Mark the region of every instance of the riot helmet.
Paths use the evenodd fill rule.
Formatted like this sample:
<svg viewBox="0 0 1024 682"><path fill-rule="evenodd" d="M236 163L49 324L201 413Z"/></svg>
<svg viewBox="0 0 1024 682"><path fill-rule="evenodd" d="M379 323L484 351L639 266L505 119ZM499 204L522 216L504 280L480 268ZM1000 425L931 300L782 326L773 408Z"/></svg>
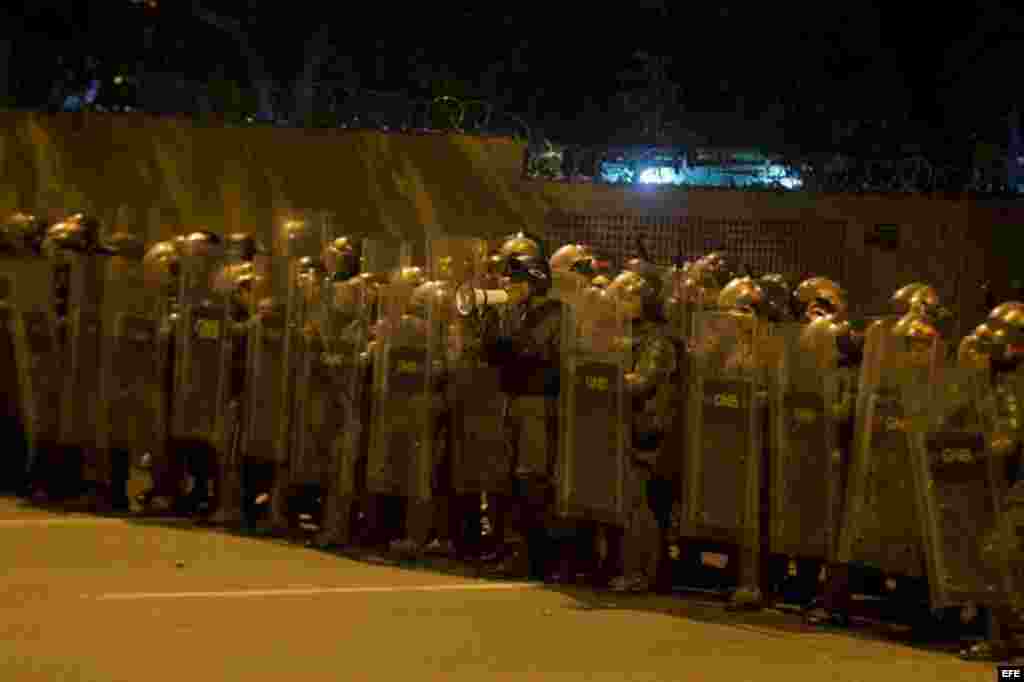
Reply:
<svg viewBox="0 0 1024 682"><path fill-rule="evenodd" d="M84 213L75 213L52 225L47 231L47 241L55 248L81 252L95 252L99 247L101 224L99 220Z"/></svg>
<svg viewBox="0 0 1024 682"><path fill-rule="evenodd" d="M504 257L508 257L524 255L542 259L547 258L543 241L540 237L524 231L520 231L505 238L499 250Z"/></svg>
<svg viewBox="0 0 1024 682"><path fill-rule="evenodd" d="M574 272L587 276L593 276L595 270L594 265L595 256L589 246L581 244L567 244L556 250L549 260L549 266L552 273L565 272Z"/></svg>
<svg viewBox="0 0 1024 682"><path fill-rule="evenodd" d="M990 365L990 356L991 346L976 335L972 333L962 339L959 345L957 355L957 365L965 368L988 369Z"/></svg>
<svg viewBox="0 0 1024 682"><path fill-rule="evenodd" d="M325 246L322 258L326 268L334 282L345 281L358 275L360 270L360 263L359 244L354 238L347 236L341 236L332 240Z"/></svg>
<svg viewBox="0 0 1024 682"><path fill-rule="evenodd" d="M1013 371L1024 357L1024 306L1016 302L1009 302L1000 305L993 309L985 323L976 328L974 333L989 345L992 366L998 373Z"/></svg>
<svg viewBox="0 0 1024 682"><path fill-rule="evenodd" d="M406 266L400 268L391 276L390 281L392 284L409 286L414 288L424 284L427 280L426 275L422 267L414 266Z"/></svg>
<svg viewBox="0 0 1024 682"><path fill-rule="evenodd" d="M932 352L936 345L941 339L941 335L931 319L924 315L917 313L911 312L904 315L891 329L891 334L903 343L903 350L909 352L913 365L926 366L932 359Z"/></svg>
<svg viewBox="0 0 1024 682"><path fill-rule="evenodd" d="M918 282L906 285L895 292L890 300L895 311L902 315L913 312L929 314L929 305L938 306L938 296L932 286Z"/></svg>
<svg viewBox="0 0 1024 682"><path fill-rule="evenodd" d="M0 228L0 250L31 253L37 255L41 254L41 248L47 233L47 224L45 220L29 214L18 212L10 216Z"/></svg>
<svg viewBox="0 0 1024 682"><path fill-rule="evenodd" d="M260 240L250 233L242 232L236 232L227 236L226 240L226 250L237 260L247 262L252 262L257 256L269 254L267 250Z"/></svg>
<svg viewBox="0 0 1024 682"><path fill-rule="evenodd" d="M629 270L625 270L616 277L607 288L607 294L613 296L619 301L628 317L633 320L660 321L663 315L660 298L660 282L651 272L646 276L640 272Z"/></svg>
<svg viewBox="0 0 1024 682"><path fill-rule="evenodd" d="M181 240L181 250L183 255L191 257L203 257L215 254L222 246L222 240L219 235L207 230L198 230L185 235Z"/></svg>
<svg viewBox="0 0 1024 682"><path fill-rule="evenodd" d="M767 320L778 323L788 320L790 316L789 302L790 292L790 286L784 277L780 274L765 274L757 282L764 294L764 300L760 314Z"/></svg>
<svg viewBox="0 0 1024 682"><path fill-rule="evenodd" d="M569 300L573 295L589 286L593 277L596 273L594 266L595 256L588 246L580 244L568 244L559 248L551 257L548 262L552 279L551 291L553 296L561 300Z"/></svg>
<svg viewBox="0 0 1024 682"><path fill-rule="evenodd" d="M765 295L759 284L750 277L740 277L734 279L721 290L718 299L718 308L725 312L748 316L757 316L765 301Z"/></svg>
<svg viewBox="0 0 1024 682"><path fill-rule="evenodd" d="M1024 327L1024 303L1013 301L1003 303L993 308L988 317L991 320L997 320L1015 327Z"/></svg>
<svg viewBox="0 0 1024 682"><path fill-rule="evenodd" d="M831 315L843 316L847 309L847 299L845 291L833 280L823 277L811 277L801 282L797 287L793 295L795 312L799 320L803 322L810 322L819 317Z"/></svg>
<svg viewBox="0 0 1024 682"><path fill-rule="evenodd" d="M685 285L692 303L702 307L716 307L722 290L732 281L736 278L736 272L729 259L723 252L713 252L701 258L690 268L689 275Z"/></svg>
<svg viewBox="0 0 1024 682"><path fill-rule="evenodd" d="M543 258L526 255L517 255L510 257L506 260L503 276L503 280L513 302L524 302L530 298L546 296L551 287L551 272L548 262ZM519 295L513 295L514 290L519 290Z"/></svg>

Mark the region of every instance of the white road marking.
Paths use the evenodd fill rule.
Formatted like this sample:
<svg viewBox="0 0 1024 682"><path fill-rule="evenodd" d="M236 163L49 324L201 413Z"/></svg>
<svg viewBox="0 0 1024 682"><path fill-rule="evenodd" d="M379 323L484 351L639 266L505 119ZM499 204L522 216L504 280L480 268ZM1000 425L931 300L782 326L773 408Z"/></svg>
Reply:
<svg viewBox="0 0 1024 682"><path fill-rule="evenodd" d="M385 586L322 587L300 588L240 590L222 591L160 592L110 593L95 595L83 595L84 598L93 598L100 601L121 601L157 599L204 598L237 598L342 594L400 593L417 592L482 591L507 591L533 589L543 587L541 583L518 582L508 583L468 583L429 585Z"/></svg>
<svg viewBox="0 0 1024 682"><path fill-rule="evenodd" d="M100 518L85 516L81 517L53 518L19 519L0 519L0 528L22 528L46 526L87 525L99 525L122 524L126 523L123 519L111 518Z"/></svg>

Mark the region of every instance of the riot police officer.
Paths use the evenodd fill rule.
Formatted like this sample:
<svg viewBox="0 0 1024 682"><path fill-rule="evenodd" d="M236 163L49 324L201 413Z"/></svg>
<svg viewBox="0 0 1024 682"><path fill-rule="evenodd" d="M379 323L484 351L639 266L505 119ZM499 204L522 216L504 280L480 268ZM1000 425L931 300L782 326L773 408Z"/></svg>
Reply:
<svg viewBox="0 0 1024 682"><path fill-rule="evenodd" d="M5 470L0 473L0 485L28 495L63 492L55 489L50 473L59 461L56 445L59 433L59 399L63 374L56 346L54 310L54 270L44 257L43 246L47 225L43 219L24 213L17 213L5 220L0 230L0 313L4 317L0 326L0 341L4 350L0 363L8 388L4 410L4 433L9 444Z"/></svg>
<svg viewBox="0 0 1024 682"><path fill-rule="evenodd" d="M227 333L225 342L230 348L231 361L226 378L226 447L224 455L219 461L218 482L218 508L212 520L219 523L234 523L244 519L247 497L245 484L247 472L242 454L248 406L246 399L247 351L250 322L257 313L258 298L269 274L269 254L260 241L251 233L239 232L228 235L226 239L226 261L216 288L227 295Z"/></svg>
<svg viewBox="0 0 1024 682"><path fill-rule="evenodd" d="M329 459L323 493L325 497L318 543L321 547L332 544L348 544L351 539L354 492L354 453L363 424L361 420L364 378L360 357L366 350L366 305L362 288L355 285L360 273L360 248L354 237L343 235L328 239L323 259L328 275L320 333L321 360L324 378L317 386L330 396L323 396L328 411L339 414L325 414L319 443Z"/></svg>
<svg viewBox="0 0 1024 682"><path fill-rule="evenodd" d="M625 377L625 398L632 425L630 430L631 450L626 466L626 494L627 516L621 561L623 570L611 583L613 590L645 591L658 576L665 521L664 478L657 463L671 416L672 398L670 379L677 368L675 348L665 332L660 288L662 279L659 270L645 259L636 259L627 264L627 270L616 277L608 287L608 293L620 299L625 313L632 321L630 368Z"/></svg>
<svg viewBox="0 0 1024 682"><path fill-rule="evenodd" d="M153 486L137 496L136 501L145 510L172 511L182 506L180 499L184 491L185 479L184 460L169 449L168 443L174 398L176 343L180 314L178 303L180 292L180 263L182 238L156 242L147 251L143 260L146 285L157 292L157 356L155 360L160 377L162 404L159 414L162 418L157 435L164 440L164 447L143 461L142 465L149 470Z"/></svg>
<svg viewBox="0 0 1024 682"><path fill-rule="evenodd" d="M508 312L509 329L500 330L496 312L484 327L483 356L488 363L501 368L501 390L506 401L504 430L511 453L511 474L525 542L525 561L528 574L535 579L544 579L549 563L550 546L545 526L550 517L553 491L551 486L557 461L558 434L559 357L562 320L562 304L548 296L551 286L551 272L540 241L522 232L507 238L500 250L506 256L503 283L511 308Z"/></svg>
<svg viewBox="0 0 1024 682"><path fill-rule="evenodd" d="M928 615L923 607L927 600L924 581L925 563L921 510L914 493L913 459L907 430L918 429L923 415L927 415L929 375L937 359L942 359L942 336L932 315L938 312L938 297L932 288L918 283L899 289L892 298L893 309L903 316L876 321L868 330L856 412L858 439L862 444L851 459L843 521L840 531L836 565L830 575L827 602L834 618L845 619L853 605L851 593L880 595L883 618L914 618Z"/></svg>
<svg viewBox="0 0 1024 682"><path fill-rule="evenodd" d="M105 480L96 439L99 406L95 400L85 400L82 396L95 395L99 382L101 336L98 311L102 297L102 279L99 275L104 254L100 242L100 223L95 217L82 213L75 213L54 224L48 231L46 240L58 282L57 319L58 342L64 359L65 382L61 403L60 432L61 474L57 477L63 480L67 489L78 492L76 503L87 504L94 509L109 506L109 485Z"/></svg>
<svg viewBox="0 0 1024 682"><path fill-rule="evenodd" d="M180 289L181 316L176 331L177 353L175 357L175 400L171 423L171 446L175 456L182 456L193 482L192 490L183 500L186 512L206 516L214 513L219 475L229 446L226 424L227 392L232 364L233 334L229 316L229 291L219 286L225 262L223 239L212 232L201 230L188 234L182 242Z"/></svg>
<svg viewBox="0 0 1024 682"><path fill-rule="evenodd" d="M367 521L373 544L387 546L401 554L414 554L425 545L432 521L429 514L430 478L434 444L433 411L436 406L433 383L435 373L432 358L431 328L422 305L415 305L413 294L427 280L423 268L410 265L407 258L405 264L390 276L387 283L378 290L378 315L373 338L373 374L374 378L372 431L367 464Z"/></svg>
<svg viewBox="0 0 1024 682"><path fill-rule="evenodd" d="M834 555L835 533L842 494L842 458L839 454L837 405L842 401L838 364L837 325L847 309L845 293L834 281L819 276L806 279L792 292L780 275L767 275L759 281L766 294L767 315L779 323L774 332L781 345L779 361L773 369L769 445L770 497L767 526L769 541L768 584L785 603L806 606L817 594L821 569Z"/></svg>

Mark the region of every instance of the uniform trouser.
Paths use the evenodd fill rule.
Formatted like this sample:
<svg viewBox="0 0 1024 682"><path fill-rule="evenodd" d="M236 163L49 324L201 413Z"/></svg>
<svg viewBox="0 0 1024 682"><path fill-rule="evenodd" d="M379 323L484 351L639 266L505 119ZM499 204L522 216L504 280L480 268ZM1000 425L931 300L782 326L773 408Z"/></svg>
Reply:
<svg viewBox="0 0 1024 682"><path fill-rule="evenodd" d="M16 414L0 415L0 436L5 444L3 453L0 457L0 492L11 492L22 493L26 483L28 460L28 443L24 429Z"/></svg>
<svg viewBox="0 0 1024 682"><path fill-rule="evenodd" d="M198 438L171 438L169 444L167 456L170 460L174 460L172 468L174 476L180 474L183 480L186 473L193 478L194 485L186 500L181 500L189 511L196 511L201 504L210 498L209 490L211 481L216 485L218 458L217 449L206 440Z"/></svg>
<svg viewBox="0 0 1024 682"><path fill-rule="evenodd" d="M522 531L526 544L527 562L531 579L543 579L551 566L555 545L547 531L553 507L552 485L557 460L558 427L557 399L540 396L520 396L508 395L503 427L506 440L511 451L511 475L515 492L515 504L519 508Z"/></svg>
<svg viewBox="0 0 1024 682"><path fill-rule="evenodd" d="M622 569L625 575L644 574L654 580L657 576L659 563L662 552L664 530L655 513L657 505L650 497L652 484L656 479L650 468L643 465L633 464L627 468L626 499L628 507L627 520L623 541Z"/></svg>

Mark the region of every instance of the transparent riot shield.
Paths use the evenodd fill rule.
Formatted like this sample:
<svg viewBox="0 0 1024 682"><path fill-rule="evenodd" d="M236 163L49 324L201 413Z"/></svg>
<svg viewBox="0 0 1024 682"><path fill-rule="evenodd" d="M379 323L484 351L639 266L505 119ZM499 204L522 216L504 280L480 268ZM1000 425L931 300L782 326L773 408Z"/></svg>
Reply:
<svg viewBox="0 0 1024 682"><path fill-rule="evenodd" d="M1013 460L1023 439L1024 423L1021 419L1021 407L1024 403L1024 370L1019 368L1014 372L1001 376L997 384L1003 394L1002 399L996 401L995 416L995 427L991 429L990 441L1004 456L991 458L995 469L993 476L994 488L997 494L996 507L1000 520L999 529L992 542L1000 551L1002 564L1006 569L1004 575L1004 589L1018 618L1024 614L1024 476L1024 472L1013 473Z"/></svg>
<svg viewBox="0 0 1024 682"><path fill-rule="evenodd" d="M314 432L322 458L327 462L325 488L324 521L323 526L341 542L348 541L350 530L349 524L351 504L356 491L355 468L365 423L364 409L368 363L365 359L369 328L369 312L364 287L359 286L357 278L330 284L321 329L321 352L315 360L317 365L311 385L315 387L320 398L311 400L312 405L321 404L320 410L311 410L310 429Z"/></svg>
<svg viewBox="0 0 1024 682"><path fill-rule="evenodd" d="M102 419L99 401L85 398L98 395L104 338L101 317L105 263L107 256L91 251L74 251L63 248L61 256L65 264L68 281L67 314L63 321L65 343L62 349L66 370L62 392L61 411L60 445L82 450L85 479L104 484L106 471L97 443L97 425Z"/></svg>
<svg viewBox="0 0 1024 682"><path fill-rule="evenodd" d="M344 282L333 284L329 297L330 308L324 328L326 355L322 360L331 379L333 398L344 405L340 437L333 442L337 449L336 466L330 473L333 489L329 491L324 513L328 532L343 542L350 531L351 503L364 484L356 475L358 462L366 457L370 446L373 402L372 358L371 347L378 314L377 282L400 266L402 249L399 243L366 238L362 241L360 256L360 275Z"/></svg>
<svg viewBox="0 0 1024 682"><path fill-rule="evenodd" d="M402 284L390 284L380 289L379 313L374 361L373 428L367 466L367 488L372 493L401 496L422 502L430 499L434 439L433 426L436 408L434 386L435 379L436 341L433 337L434 322L432 310L414 310L411 304L413 287Z"/></svg>
<svg viewBox="0 0 1024 682"><path fill-rule="evenodd" d="M988 372L971 368L943 367L933 372L926 421L922 422L923 429L912 431L913 465L921 505L922 535L926 539L928 574L933 609L972 603L993 606L1005 603L1009 596L1004 590L1006 565L992 541L998 526L997 504L999 497L998 464L988 445L987 434L994 421L993 405L988 394Z"/></svg>
<svg viewBox="0 0 1024 682"><path fill-rule="evenodd" d="M630 325L617 301L603 292L594 290L591 295L578 297L572 309L572 336L563 339L563 404L566 416L558 478L558 510L562 516L589 519L621 527L625 524L628 510L625 494L625 471L629 432L627 428L624 376L630 365Z"/></svg>
<svg viewBox="0 0 1024 682"><path fill-rule="evenodd" d="M282 382L279 389L283 406L283 416L279 423L282 433L280 437L285 444L285 465L278 478L277 492L274 496L274 520L279 526L285 519L285 500L295 478L296 484L303 474L306 435L302 426L303 402L308 394L303 367L307 354L307 323L312 321L310 311L316 309L316 302L309 299L309 284L319 263L322 245L322 236L317 222L309 215L285 221L281 229L285 242L286 269L284 282L286 287L284 338L283 336L284 367L280 376Z"/></svg>
<svg viewBox="0 0 1024 682"><path fill-rule="evenodd" d="M882 320L872 325L867 334L856 411L855 441L848 476L845 507L839 537L838 562L845 564L856 563L869 566L887 573L919 577L924 570L923 541L911 459L911 435L927 415L929 358L907 350L891 332L894 321Z"/></svg>
<svg viewBox="0 0 1024 682"><path fill-rule="evenodd" d="M59 438L61 393L64 379L63 358L58 349L54 311L54 282L52 265L38 253L29 249L15 250L0 252L0 343L4 350L2 371L8 396L14 399L11 416L18 420L24 430L27 449L25 467L27 474L51 451Z"/></svg>
<svg viewBox="0 0 1024 682"><path fill-rule="evenodd" d="M773 387L771 405L771 478L770 551L787 556L830 560L834 558L836 524L842 491L836 415L835 408L839 399L838 357L832 337L825 334L812 339L813 330L804 324L785 324L775 328L775 335L781 346L781 360Z"/></svg>
<svg viewBox="0 0 1024 682"><path fill-rule="evenodd" d="M155 243L149 246L143 260L145 285L154 291L155 298L157 329L155 362L161 397L161 408L157 413L159 420L157 427L158 438L163 445L161 455L148 460L153 487L138 497L137 501L147 508L155 498L174 499L182 492L180 472L176 465L180 460L173 456L166 443L170 435L175 404L176 364L175 360L180 320L178 300L180 285L180 238Z"/></svg>
<svg viewBox="0 0 1024 682"><path fill-rule="evenodd" d="M229 335L228 292L216 286L225 264L224 249L218 238L202 233L194 233L183 239L182 250L179 305L180 315L177 337L175 401L171 435L176 439L206 443L223 455L226 449L225 414L232 343Z"/></svg>
<svg viewBox="0 0 1024 682"><path fill-rule="evenodd" d="M500 490L506 485L511 464L502 429L503 396L500 390L499 369L486 364L482 357L482 310L459 315L455 309L438 312L447 322L446 351L449 376L448 395L453 433L451 458L452 484L456 494L461 495ZM469 239L457 240L449 239L430 243L431 263L437 263L449 258L451 264L450 281L458 287L470 288L476 291L495 291L496 282L488 280L485 274L487 247L485 240ZM457 307L459 302L451 301Z"/></svg>
<svg viewBox="0 0 1024 682"><path fill-rule="evenodd" d="M333 395L329 363L325 363L326 346L324 336L328 297L331 287L323 272L318 269L302 274L298 287L303 307L299 314L303 321L301 333L297 338L297 361L295 387L295 424L293 439L292 465L290 471L292 485L309 486L322 486L326 481L334 438L342 426L344 414L340 398Z"/></svg>
<svg viewBox="0 0 1024 682"><path fill-rule="evenodd" d="M246 364L246 422L242 448L244 455L250 462L285 464L287 456L287 440L283 425L286 415L286 405L282 388L285 381L285 338L287 303L287 280L283 272L277 272L277 268L284 269L286 264L263 257L255 261L256 273L252 296L255 310L247 325ZM249 491L255 493L268 491Z"/></svg>
<svg viewBox="0 0 1024 682"><path fill-rule="evenodd" d="M103 262L103 288L105 293L100 311L103 353L99 385L98 403L103 408L96 424L98 441L107 467L104 478L121 485L126 482L132 464L163 456L164 438L162 432L164 400L158 357L159 322L158 317L160 291L147 286L143 257L144 244L141 239L122 232L110 241L115 252Z"/></svg>
<svg viewBox="0 0 1024 682"><path fill-rule="evenodd" d="M751 588L759 586L761 516L760 493L764 421L767 417L768 332L764 325L750 317L718 312L696 312L693 316L691 382L687 424L690 428L683 496L686 517L681 529L683 537L737 544L742 554L739 563L741 586Z"/></svg>
<svg viewBox="0 0 1024 682"><path fill-rule="evenodd" d="M683 486L687 469L687 453L689 445L689 437L687 425L688 407L693 362L690 347L692 332L694 306L689 302L682 273L676 273L665 285L671 287L664 308L666 322L665 331L676 351L676 371L671 378L672 384L672 401L671 412L674 416L666 434L666 442L657 461L658 474ZM673 523L670 516L669 534L674 538L678 533L678 517ZM685 503L685 496L680 498L682 491L678 489L674 497Z"/></svg>

